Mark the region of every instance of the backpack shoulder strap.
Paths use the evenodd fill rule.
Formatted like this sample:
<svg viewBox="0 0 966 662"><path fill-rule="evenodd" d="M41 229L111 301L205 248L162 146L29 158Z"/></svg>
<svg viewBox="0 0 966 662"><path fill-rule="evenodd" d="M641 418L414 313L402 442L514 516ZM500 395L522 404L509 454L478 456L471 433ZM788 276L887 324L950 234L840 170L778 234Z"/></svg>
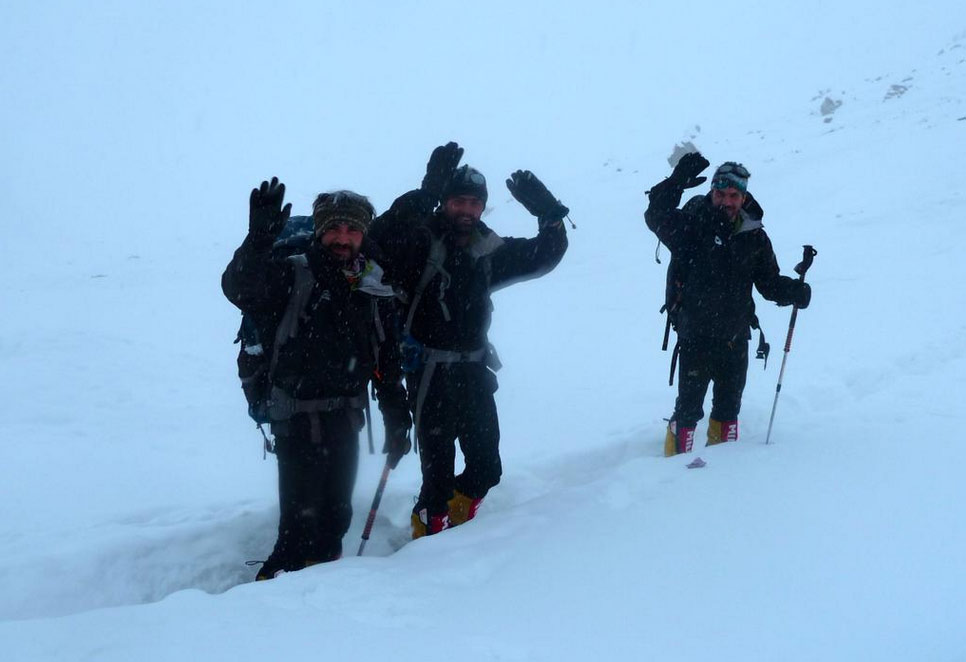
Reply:
<svg viewBox="0 0 966 662"><path fill-rule="evenodd" d="M316 283L316 279L309 266L307 258L304 254L296 254L285 259L293 266L294 278L288 304L277 327L269 371L271 377L274 373L277 363L281 345L290 339L296 337L298 330L299 319L307 304L312 291Z"/></svg>
<svg viewBox="0 0 966 662"><path fill-rule="evenodd" d="M431 280L439 273L446 273L443 267L447 254L445 245L442 239L434 235L426 228L430 236L430 245L426 263L416 286L403 329L403 336L409 335L416 309L425 290ZM449 312L441 296L440 301L445 319L450 320Z"/></svg>

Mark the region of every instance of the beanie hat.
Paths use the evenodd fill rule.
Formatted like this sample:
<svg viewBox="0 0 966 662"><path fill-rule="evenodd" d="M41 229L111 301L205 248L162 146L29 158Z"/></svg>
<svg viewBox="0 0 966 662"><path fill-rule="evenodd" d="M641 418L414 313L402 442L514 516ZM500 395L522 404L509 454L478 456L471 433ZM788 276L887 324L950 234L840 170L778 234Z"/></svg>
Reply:
<svg viewBox="0 0 966 662"><path fill-rule="evenodd" d="M444 202L450 198L462 195L468 195L476 197L486 204L488 195L485 177L477 170L467 165L463 165L455 170L452 176L443 189L439 200Z"/></svg>
<svg viewBox="0 0 966 662"><path fill-rule="evenodd" d="M354 192L346 190L341 190L332 192L319 194L313 205L313 218L316 235L322 234L333 226L342 223L366 233L375 214L375 210L367 198Z"/></svg>
<svg viewBox="0 0 966 662"><path fill-rule="evenodd" d="M724 163L716 169L712 179L712 188L718 189L733 188L737 189L743 193L747 191L748 181L750 177L750 173L742 164L731 161Z"/></svg>

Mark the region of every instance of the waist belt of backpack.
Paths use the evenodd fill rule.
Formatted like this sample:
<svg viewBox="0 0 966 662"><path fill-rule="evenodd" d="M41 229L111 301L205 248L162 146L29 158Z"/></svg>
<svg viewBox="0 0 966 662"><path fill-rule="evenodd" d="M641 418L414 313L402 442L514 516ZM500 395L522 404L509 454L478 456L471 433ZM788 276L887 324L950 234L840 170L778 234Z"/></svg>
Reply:
<svg viewBox="0 0 966 662"><path fill-rule="evenodd" d="M269 407L269 412L272 420L282 421L287 420L297 414L316 414L348 409L364 409L366 402L365 395L353 396L343 396L305 400L294 398L278 387L273 387L271 393L271 401Z"/></svg>
<svg viewBox="0 0 966 662"><path fill-rule="evenodd" d="M425 347L423 354L425 363L464 363L481 362L485 360L487 355L487 349L486 347L471 351L461 351L443 350Z"/></svg>
<svg viewBox="0 0 966 662"><path fill-rule="evenodd" d="M424 347L423 352L423 369L417 390L414 415L414 427L416 432L415 436L418 451L419 436L421 431L421 415L433 374L438 364L471 363L486 363L490 352L490 347L485 347L475 350L462 352ZM498 369L500 361L494 357L496 366L494 370Z"/></svg>

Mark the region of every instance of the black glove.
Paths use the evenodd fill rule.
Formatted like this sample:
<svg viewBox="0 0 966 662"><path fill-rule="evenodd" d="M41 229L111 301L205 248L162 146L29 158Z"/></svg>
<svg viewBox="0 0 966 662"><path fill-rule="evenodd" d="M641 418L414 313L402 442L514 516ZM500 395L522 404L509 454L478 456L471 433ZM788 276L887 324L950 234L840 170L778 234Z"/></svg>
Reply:
<svg viewBox="0 0 966 662"><path fill-rule="evenodd" d="M282 207L285 190L285 185L279 182L277 177L273 177L271 182L263 181L259 188L253 189L250 196L250 219L249 232L256 237L273 240L280 232L289 218L291 210L291 202Z"/></svg>
<svg viewBox="0 0 966 662"><path fill-rule="evenodd" d="M794 295L794 305L803 310L809 306L811 297L811 288L809 284L803 281L797 281L798 286Z"/></svg>
<svg viewBox="0 0 966 662"><path fill-rule="evenodd" d="M698 186L707 180L707 177L698 177L711 163L698 152L690 152L681 157L668 179L678 186L682 189L692 188Z"/></svg>
<svg viewBox="0 0 966 662"><path fill-rule="evenodd" d="M543 183L531 172L519 170L511 174L510 178L506 180L506 185L513 197L542 222L557 222L569 214L569 209L553 196Z"/></svg>
<svg viewBox="0 0 966 662"><path fill-rule="evenodd" d="M410 451L412 446L409 435L409 426L393 426L387 424L385 432L385 441L383 451L387 456L387 461L391 469L395 469L402 457Z"/></svg>
<svg viewBox="0 0 966 662"><path fill-rule="evenodd" d="M421 189L438 201L446 185L450 180L462 157L464 150L455 142L450 142L445 145L439 146L434 149L427 164L426 173L422 182Z"/></svg>

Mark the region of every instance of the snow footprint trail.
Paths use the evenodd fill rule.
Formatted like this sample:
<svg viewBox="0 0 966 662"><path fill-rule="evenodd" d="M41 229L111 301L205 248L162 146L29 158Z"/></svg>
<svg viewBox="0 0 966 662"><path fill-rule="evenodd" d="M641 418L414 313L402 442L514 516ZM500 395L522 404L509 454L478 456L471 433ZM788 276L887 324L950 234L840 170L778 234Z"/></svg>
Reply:
<svg viewBox="0 0 966 662"><path fill-rule="evenodd" d="M55 617L101 608L155 602L183 589L196 589L210 593L221 593L239 584L251 581L255 571L245 565L245 561L264 558L274 543L278 510L245 504L191 513L180 511L135 517L73 533L73 541L51 540L47 546L53 552L13 555L18 559L4 562L0 582L5 587L0 600L0 620Z"/></svg>

